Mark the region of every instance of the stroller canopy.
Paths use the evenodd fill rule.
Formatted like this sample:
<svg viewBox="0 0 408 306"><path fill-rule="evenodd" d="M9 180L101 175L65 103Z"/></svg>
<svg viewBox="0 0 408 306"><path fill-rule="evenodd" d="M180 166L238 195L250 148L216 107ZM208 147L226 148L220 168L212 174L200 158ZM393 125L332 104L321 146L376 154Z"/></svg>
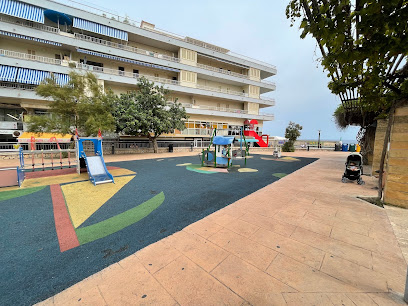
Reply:
<svg viewBox="0 0 408 306"><path fill-rule="evenodd" d="M348 164L352 162L353 162L357 164L361 165L363 161L362 155L357 153L354 153L350 154L347 158L347 162L346 160L347 164Z"/></svg>

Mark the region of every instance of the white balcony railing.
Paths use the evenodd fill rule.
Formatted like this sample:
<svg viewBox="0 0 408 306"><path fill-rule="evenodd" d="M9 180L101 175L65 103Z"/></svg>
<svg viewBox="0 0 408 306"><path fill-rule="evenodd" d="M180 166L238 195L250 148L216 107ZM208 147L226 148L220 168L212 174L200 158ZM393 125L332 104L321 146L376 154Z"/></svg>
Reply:
<svg viewBox="0 0 408 306"><path fill-rule="evenodd" d="M211 110L217 111L234 113L241 114L248 114L248 111L246 110L236 109L221 107L212 106L202 105L195 105L186 103L182 103L182 107L183 106L186 108L196 109Z"/></svg>
<svg viewBox="0 0 408 306"><path fill-rule="evenodd" d="M89 65L81 63L75 62L70 62L75 64L75 68L89 71L120 76L138 79L143 76L144 77L151 81L163 84L169 84L173 85L184 86L181 82L176 80L168 79L135 73L122 71L113 69ZM8 50L0 49L0 56L4 56L8 57L40 62L49 64L60 65L64 64L68 67L68 62L66 61L40 56ZM241 92L230 90L223 88L218 88L201 85L197 84L196 88L204 90L246 97L248 97L248 93ZM260 98L263 100L274 102L274 99L270 98Z"/></svg>
<svg viewBox="0 0 408 306"><path fill-rule="evenodd" d="M198 84L197 83L196 88L211 91L223 93L240 96L247 97L248 97L248 93L235 91L231 90L228 89L211 87L203 85Z"/></svg>
<svg viewBox="0 0 408 306"><path fill-rule="evenodd" d="M0 49L0 56L4 56L14 58L29 60L34 61L51 64L60 65L61 65L62 61L58 59L54 59L52 58L34 55L13 51L8 50Z"/></svg>
<svg viewBox="0 0 408 306"><path fill-rule="evenodd" d="M250 77L247 75L241 74L226 70L227 69L222 69L215 67L207 65L201 64L202 63L197 63L197 67L204 69L209 70L220 73L237 77L248 79Z"/></svg>
<svg viewBox="0 0 408 306"><path fill-rule="evenodd" d="M53 27L28 21L25 21L2 15L0 17L0 21L2 21L8 23L15 24L36 29L43 31L59 34L60 33L60 29Z"/></svg>
<svg viewBox="0 0 408 306"><path fill-rule="evenodd" d="M167 60L174 62L179 62L179 58L174 57L163 54L130 46L105 40L90 36L78 33L74 33L74 37L77 39L102 45L135 53L148 56L157 58Z"/></svg>

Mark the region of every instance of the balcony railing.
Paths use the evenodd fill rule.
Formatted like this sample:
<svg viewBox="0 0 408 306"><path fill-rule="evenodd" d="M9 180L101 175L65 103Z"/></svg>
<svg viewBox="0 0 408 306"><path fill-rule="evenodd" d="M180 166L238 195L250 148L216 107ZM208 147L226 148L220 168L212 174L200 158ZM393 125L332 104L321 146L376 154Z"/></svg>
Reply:
<svg viewBox="0 0 408 306"><path fill-rule="evenodd" d="M179 58L174 57L147 50L141 49L139 48L126 45L105 40L90 36L78 33L74 33L74 37L77 39L94 43L110 47L127 51L138 54L145 55L161 59L168 60L174 62L179 62Z"/></svg>
<svg viewBox="0 0 408 306"><path fill-rule="evenodd" d="M240 96L247 97L248 97L248 93L240 92L226 89L222 88L219 88L211 87L203 85L197 84L196 88L211 91L223 93Z"/></svg>
<svg viewBox="0 0 408 306"><path fill-rule="evenodd" d="M15 58L28 60L41 62L50 64L61 65L61 60L52 58L34 55L13 51L8 50L0 49L0 56L3 56Z"/></svg>
<svg viewBox="0 0 408 306"><path fill-rule="evenodd" d="M187 103L181 103L183 107L188 108L195 109L212 110L226 112L242 114L246 114L249 113L245 110L228 108L212 106L202 105L195 105Z"/></svg>
<svg viewBox="0 0 408 306"><path fill-rule="evenodd" d="M49 32L53 33L58 34L60 33L60 29L53 27L28 21L25 21L2 15L0 17L0 21L6 22L8 23L15 24L36 29L43 31Z"/></svg>
<svg viewBox="0 0 408 306"><path fill-rule="evenodd" d="M261 80L261 83L263 83L276 86L276 83L271 81L265 80Z"/></svg>
<svg viewBox="0 0 408 306"><path fill-rule="evenodd" d="M170 79L168 79L135 73L122 71L113 69L89 65L81 63L75 62L71 63L75 63L75 67L79 69L101 73L114 75L132 78L137 79L143 76L144 77L151 81L163 84L169 84L173 85L184 86L182 82ZM8 57L34 61L50 64L61 65L64 63L69 64L65 61L64 61L47 57L32 55L25 53L18 52L9 50L0 49L0 56L4 56ZM211 87L197 84L196 88L205 90L239 96L248 97L248 93L246 93L220 88ZM261 98L264 100L274 102L274 99L268 98Z"/></svg>
<svg viewBox="0 0 408 306"><path fill-rule="evenodd" d="M250 77L247 75L241 74L226 70L227 69L222 69L215 67L207 65L201 64L202 63L197 63L197 67L204 69L209 70L220 73L237 77L248 79Z"/></svg>
<svg viewBox="0 0 408 306"><path fill-rule="evenodd" d="M25 84L16 83L4 82L0 82L0 88L21 89L19 90L36 90L34 89L38 86L37 85Z"/></svg>
<svg viewBox="0 0 408 306"><path fill-rule="evenodd" d="M275 99L268 97L260 97L261 100L271 102L273 102L268 104L276 105L275 104Z"/></svg>

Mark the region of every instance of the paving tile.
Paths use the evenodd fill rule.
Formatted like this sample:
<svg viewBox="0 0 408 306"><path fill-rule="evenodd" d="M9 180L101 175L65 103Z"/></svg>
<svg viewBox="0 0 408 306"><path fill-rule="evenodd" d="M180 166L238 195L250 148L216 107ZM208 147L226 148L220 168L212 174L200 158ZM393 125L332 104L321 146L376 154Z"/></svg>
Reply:
<svg viewBox="0 0 408 306"><path fill-rule="evenodd" d="M292 224L297 226L307 212L307 210L303 209L292 209L288 208L280 211L275 215L274 214L274 218L284 222Z"/></svg>
<svg viewBox="0 0 408 306"><path fill-rule="evenodd" d="M318 270L294 260L285 255L279 254L268 268L267 273L288 285L302 292L355 292L359 290L331 276L321 272Z"/></svg>
<svg viewBox="0 0 408 306"><path fill-rule="evenodd" d="M317 269L319 269L325 254L325 252L312 247L294 240L264 229L261 229L251 236L251 239L278 252Z"/></svg>
<svg viewBox="0 0 408 306"><path fill-rule="evenodd" d="M368 236L369 230L369 226L368 226L350 221L336 218L334 221L333 226L335 228L343 229L355 233L362 235Z"/></svg>
<svg viewBox="0 0 408 306"><path fill-rule="evenodd" d="M395 257L389 257L383 256L375 252L372 253L373 261L373 270L379 272L384 275L388 278L395 278L401 276L405 276L407 269L407 264L404 259L400 259Z"/></svg>
<svg viewBox="0 0 408 306"><path fill-rule="evenodd" d="M307 306L322 306L333 305L327 295L323 293L284 293L283 295L288 306L300 306L298 305Z"/></svg>
<svg viewBox="0 0 408 306"><path fill-rule="evenodd" d="M203 238L207 238L223 228L222 226L214 222L209 219L204 218L190 225L183 229L183 230L188 232L197 234L203 237Z"/></svg>
<svg viewBox="0 0 408 306"><path fill-rule="evenodd" d="M406 305L401 294L387 293L369 293L370 298L379 306L385 306L402 305Z"/></svg>
<svg viewBox="0 0 408 306"><path fill-rule="evenodd" d="M377 306L377 305L371 298L368 294L364 293L346 293L346 294L353 302L356 306Z"/></svg>
<svg viewBox="0 0 408 306"><path fill-rule="evenodd" d="M232 231L245 237L249 237L259 229L259 228L260 227L255 225L239 219L229 223L224 227Z"/></svg>
<svg viewBox="0 0 408 306"><path fill-rule="evenodd" d="M375 251L377 250L377 244L373 238L355 233L351 232L347 230L337 228L333 228L333 229L330 235L333 238L352 245L366 249L366 250Z"/></svg>
<svg viewBox="0 0 408 306"><path fill-rule="evenodd" d="M346 294L342 293L329 293L327 294L326 294L332 304L336 306L355 306L355 304L353 302Z"/></svg>
<svg viewBox="0 0 408 306"><path fill-rule="evenodd" d="M230 215L236 218L238 218L245 214L247 211L247 210L244 204L241 204L241 206L239 201L236 202L232 204L234 205L229 205L225 207L221 210L222 212Z"/></svg>
<svg viewBox="0 0 408 306"><path fill-rule="evenodd" d="M294 225L271 218L266 217L258 214L252 213L248 213L244 215L240 218L240 219L250 223L261 227L266 229L288 237L293 233L296 228Z"/></svg>
<svg viewBox="0 0 408 306"><path fill-rule="evenodd" d="M291 238L298 241L309 245L316 248L359 264L368 268L372 268L372 260L371 251L366 250L340 241L335 239L312 232L299 227L295 231L291 236Z"/></svg>
<svg viewBox="0 0 408 306"><path fill-rule="evenodd" d="M210 215L203 219L204 220L213 222L221 226L224 226L229 223L237 219L237 218L221 211L218 211Z"/></svg>
<svg viewBox="0 0 408 306"><path fill-rule="evenodd" d="M321 271L338 279L343 281L348 284L352 286L360 289L366 292L387 292L388 290L386 278L381 274L372 270L344 259L338 257L332 256L325 256L321 269Z"/></svg>
<svg viewBox="0 0 408 306"><path fill-rule="evenodd" d="M208 239L214 243L228 251L234 254L240 258L252 264L262 270L265 270L276 256L278 253L258 243L247 238L237 234L227 229L223 229L215 234Z"/></svg>
<svg viewBox="0 0 408 306"><path fill-rule="evenodd" d="M347 211L343 210L337 212L336 217L342 219L350 221L357 223L371 226L374 222L375 220L365 215L357 214L353 211Z"/></svg>
<svg viewBox="0 0 408 306"><path fill-rule="evenodd" d="M172 305L176 304L176 302L147 270L143 266L140 262L130 267L116 271L106 270L105 275L102 275L103 281L98 282L98 287L106 303L110 305L128 304L151 304Z"/></svg>
<svg viewBox="0 0 408 306"><path fill-rule="evenodd" d="M186 256L205 270L210 271L215 267L228 256L228 252L227 252L218 246L203 238L195 234L191 234L184 231L181 231L166 238L162 240L165 244L176 249Z"/></svg>
<svg viewBox="0 0 408 306"><path fill-rule="evenodd" d="M231 255L214 269L211 273L214 277L220 281L233 291L253 305L278 304L284 305L284 301L281 292L297 292L296 290L288 286L253 266L233 255Z"/></svg>
<svg viewBox="0 0 408 306"><path fill-rule="evenodd" d="M184 256L181 256L162 269L155 273L154 276L169 293L182 305L217 305L221 304L236 305L240 305L245 301L234 293L205 271Z"/></svg>
<svg viewBox="0 0 408 306"><path fill-rule="evenodd" d="M165 266L178 257L182 255L179 251L172 247L166 244L161 241L159 241L135 253L134 257L136 257L150 273L154 273ZM123 266L122 260L119 264Z"/></svg>
<svg viewBox="0 0 408 306"><path fill-rule="evenodd" d="M332 230L332 226L317 221L309 218L304 218L298 223L298 227L299 226L310 231L323 235L330 236L331 230Z"/></svg>

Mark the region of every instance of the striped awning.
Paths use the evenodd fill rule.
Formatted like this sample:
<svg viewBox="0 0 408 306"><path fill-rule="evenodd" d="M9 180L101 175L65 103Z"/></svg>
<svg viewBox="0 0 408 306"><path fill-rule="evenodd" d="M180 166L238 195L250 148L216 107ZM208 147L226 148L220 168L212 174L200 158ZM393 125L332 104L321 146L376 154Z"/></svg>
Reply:
<svg viewBox="0 0 408 306"><path fill-rule="evenodd" d="M60 43L55 42L39 38L32 37L14 33L4 31L0 30L0 35L3 35L17 38L29 40L47 44L49 44L57 46L62 46L62 44Z"/></svg>
<svg viewBox="0 0 408 306"><path fill-rule="evenodd" d="M19 68L15 67L2 65L0 65L0 81L14 82L16 78L17 74L17 69Z"/></svg>
<svg viewBox="0 0 408 306"><path fill-rule="evenodd" d="M7 0L0 0L0 13L20 18L32 21L39 23L44 23L44 9L28 4L19 1Z"/></svg>
<svg viewBox="0 0 408 306"><path fill-rule="evenodd" d="M115 38L122 40L128 41L128 33L124 31L107 26L97 23L86 20L80 18L74 17L73 22L73 27L84 30Z"/></svg>
<svg viewBox="0 0 408 306"><path fill-rule="evenodd" d="M62 86L66 85L69 81L69 75L64 74L56 73L51 74L50 72L38 70L23 68L19 68L18 71L17 75L16 82L20 83L31 84L39 84L47 78L51 78L53 74L56 81L57 85Z"/></svg>
<svg viewBox="0 0 408 306"><path fill-rule="evenodd" d="M95 56L106 58L113 60L125 62L136 65L165 70L168 71L179 72L180 70L168 67L152 64L138 61L129 59L101 53L88 50L79 48L77 48L77 52L83 53Z"/></svg>

